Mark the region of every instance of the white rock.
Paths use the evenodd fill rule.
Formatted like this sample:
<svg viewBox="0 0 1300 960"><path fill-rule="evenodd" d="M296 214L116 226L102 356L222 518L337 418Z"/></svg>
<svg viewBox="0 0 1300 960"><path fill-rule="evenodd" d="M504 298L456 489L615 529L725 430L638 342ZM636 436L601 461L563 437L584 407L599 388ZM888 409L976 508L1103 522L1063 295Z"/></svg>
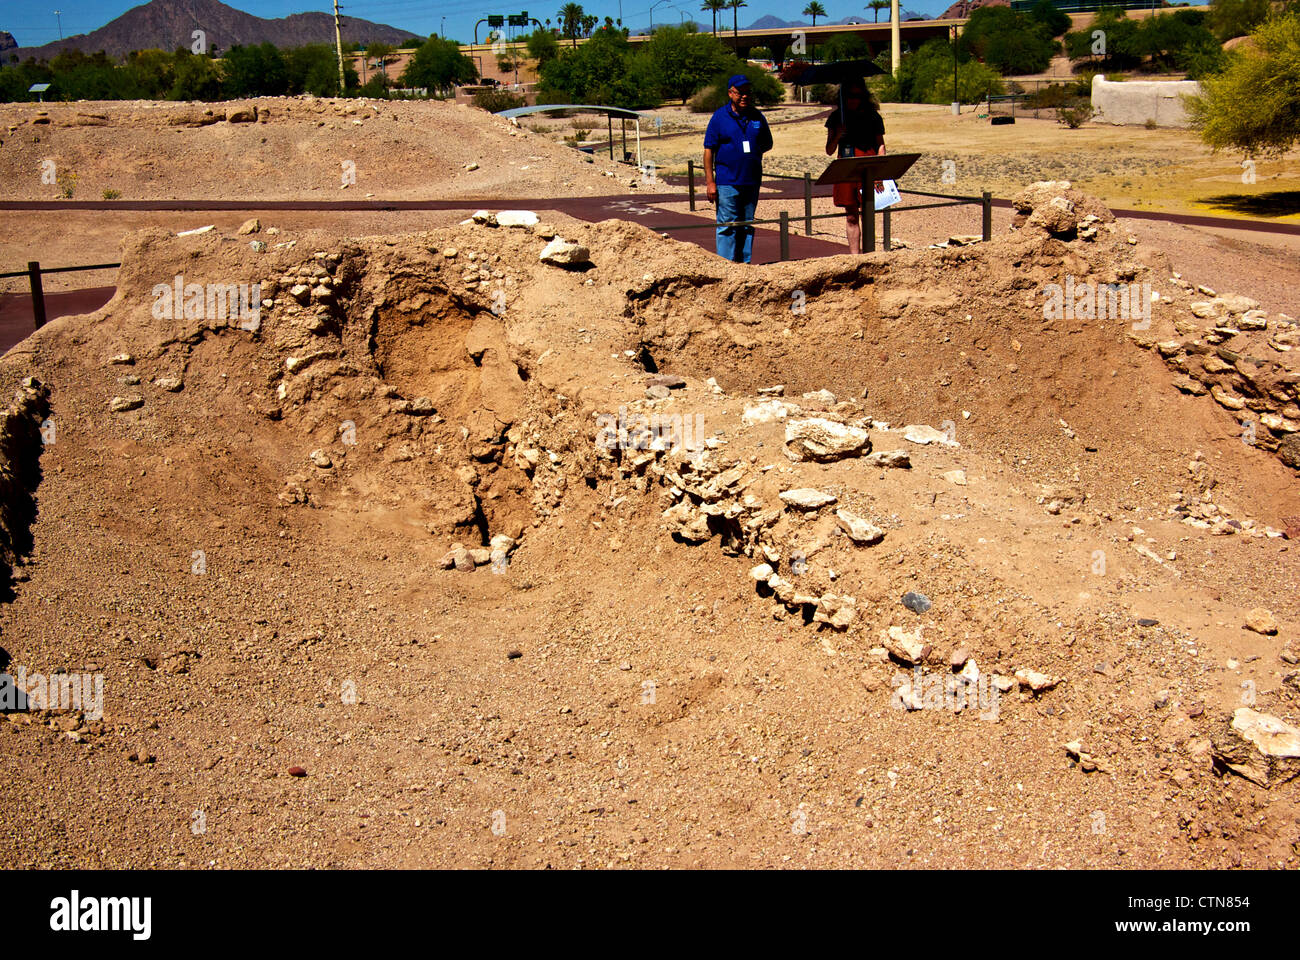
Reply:
<svg viewBox="0 0 1300 960"><path fill-rule="evenodd" d="M1026 669L1022 669L1015 672L1015 677L1021 686L1030 689L1037 694L1051 689L1062 682L1062 678L1049 675Z"/></svg>
<svg viewBox="0 0 1300 960"><path fill-rule="evenodd" d="M888 652L903 662L909 664L921 663L932 648L922 640L922 628L919 624L913 633L908 633L900 626L890 626L885 634L881 634L881 643Z"/></svg>
<svg viewBox="0 0 1300 960"><path fill-rule="evenodd" d="M1215 758L1234 772L1264 787L1288 781L1300 774L1300 729L1274 716L1243 707L1235 710L1231 721L1213 741Z"/></svg>
<svg viewBox="0 0 1300 960"><path fill-rule="evenodd" d="M844 509L836 510L837 524L845 532L854 543L868 545L880 542L885 535L883 530L866 520Z"/></svg>
<svg viewBox="0 0 1300 960"><path fill-rule="evenodd" d="M496 214L496 223L502 227L528 228L539 224L539 217L535 212L527 210L503 210Z"/></svg>
<svg viewBox="0 0 1300 960"><path fill-rule="evenodd" d="M742 415L742 422L747 425L774 422L802 412L799 406L782 400L770 399L746 405Z"/></svg>
<svg viewBox="0 0 1300 960"><path fill-rule="evenodd" d="M948 438L947 434L927 425L909 425L904 428L904 436L906 440L922 445L927 445L931 443L937 443L954 447L961 446L956 441Z"/></svg>
<svg viewBox="0 0 1300 960"><path fill-rule="evenodd" d="M801 510L816 510L836 502L837 498L833 495L811 488L798 488L779 493L779 498L786 504Z"/></svg>
<svg viewBox="0 0 1300 960"><path fill-rule="evenodd" d="M854 597L826 593L818 599L813 618L816 622L826 623L836 629L845 630L856 617L856 602Z"/></svg>
<svg viewBox="0 0 1300 960"><path fill-rule="evenodd" d="M557 237L546 245L539 255L541 261L550 264L565 267L586 265L590 263L590 252L586 246Z"/></svg>
<svg viewBox="0 0 1300 960"><path fill-rule="evenodd" d="M114 397L109 401L109 409L113 412L124 412L136 409L144 405L144 397L137 395L131 395L124 397L120 396Z"/></svg>
<svg viewBox="0 0 1300 960"><path fill-rule="evenodd" d="M857 456L870 451L870 439L866 430L821 418L811 418L800 420L791 420L787 425L785 435L785 453L789 459L796 462L809 460L825 462Z"/></svg>

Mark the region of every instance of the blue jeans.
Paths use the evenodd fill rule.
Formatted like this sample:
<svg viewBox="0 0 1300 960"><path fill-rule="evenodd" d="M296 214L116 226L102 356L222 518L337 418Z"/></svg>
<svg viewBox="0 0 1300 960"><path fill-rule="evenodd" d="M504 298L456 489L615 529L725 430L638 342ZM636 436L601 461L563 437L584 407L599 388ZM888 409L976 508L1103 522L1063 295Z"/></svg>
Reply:
<svg viewBox="0 0 1300 960"><path fill-rule="evenodd" d="M716 215L719 225L716 231L716 249L719 256L731 261L749 263L751 259L754 233L753 227L721 226L728 221L754 220L759 194L759 185L719 185Z"/></svg>

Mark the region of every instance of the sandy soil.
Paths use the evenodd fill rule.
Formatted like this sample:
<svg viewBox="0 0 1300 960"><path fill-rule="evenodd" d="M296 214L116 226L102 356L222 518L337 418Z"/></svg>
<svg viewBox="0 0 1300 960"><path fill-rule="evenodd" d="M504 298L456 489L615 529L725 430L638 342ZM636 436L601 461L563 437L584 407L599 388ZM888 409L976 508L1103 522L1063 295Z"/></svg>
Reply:
<svg viewBox="0 0 1300 960"><path fill-rule="evenodd" d="M1300 860L1296 780L1241 748L1227 725L1240 708L1299 722L1300 487L1280 448L1297 427L1300 331L1285 314L1286 252L1181 227L1119 222L1079 193L1065 226L1047 191L1016 230L1000 211L993 243L743 268L621 220L592 225L549 213L550 229L458 225L401 214L263 217L262 233L237 236L238 216L183 216L220 229L179 238L174 214L110 221L66 213L35 228L87 253L120 244L118 295L95 315L59 318L0 359L0 388L13 392L31 375L49 386L53 434L42 445L17 406L0 437L5 463L40 463L30 490L5 466L4 531L24 529L23 498L35 498L30 549L7 549L12 597L0 605L0 669L103 676L103 711L17 710L0 718L0 860L17 867L755 866L1291 867ZM1042 291L1070 277L1081 283L1146 282L1159 297L1147 329L1120 318L1048 317ZM258 282L268 303L253 322L162 309L158 289ZM619 411L700 424L688 448L648 449L597 442ZM815 417L865 444L820 462L789 446L791 423ZM538 259L555 231L590 251L568 269ZM962 667L991 701L960 710L943 693ZM1214 318L1188 280L1260 301L1222 300ZM836 498L829 506L787 503L798 489ZM938 698L902 706L917 676ZM1245 628L1266 607L1277 633ZM909 590L933 603L917 613L900 602Z"/></svg>
<svg viewBox="0 0 1300 960"><path fill-rule="evenodd" d="M328 100L302 96L210 105L118 102L88 102L71 105L5 104L0 112L0 197L15 199L102 199L106 190L116 191L121 199L351 199L372 195L390 199L437 199L483 197L582 195L622 192L629 170L586 157L563 145L467 105L438 102ZM256 122L229 122L226 116L257 107Z"/></svg>

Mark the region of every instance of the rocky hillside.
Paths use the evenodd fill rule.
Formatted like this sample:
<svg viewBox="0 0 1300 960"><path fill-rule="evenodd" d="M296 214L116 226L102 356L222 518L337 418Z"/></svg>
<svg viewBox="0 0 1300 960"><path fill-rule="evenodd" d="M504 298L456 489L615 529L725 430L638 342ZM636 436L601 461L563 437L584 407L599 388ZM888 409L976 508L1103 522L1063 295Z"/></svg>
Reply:
<svg viewBox="0 0 1300 960"><path fill-rule="evenodd" d="M300 13L281 18L266 19L249 14L215 0L150 0L96 30L37 47L17 47L5 55L15 54L21 58L50 59L62 50L75 49L91 55L101 50L119 58L133 50L191 48L193 30L204 31L209 49L224 51L235 45L259 44L265 42L284 48L316 43L335 43L333 16L322 12ZM417 35L408 31L352 17L341 17L341 31L344 40L364 43L376 41L398 44Z"/></svg>

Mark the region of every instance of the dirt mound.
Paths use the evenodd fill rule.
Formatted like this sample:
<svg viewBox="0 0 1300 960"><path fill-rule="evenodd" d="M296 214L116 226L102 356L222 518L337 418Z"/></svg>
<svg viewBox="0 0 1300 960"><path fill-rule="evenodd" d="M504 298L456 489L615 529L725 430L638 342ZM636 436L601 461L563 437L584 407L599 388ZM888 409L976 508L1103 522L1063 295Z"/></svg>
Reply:
<svg viewBox="0 0 1300 960"><path fill-rule="evenodd" d="M638 184L639 176L629 168L604 162L476 108L438 101L370 101L297 97L216 103L94 102L0 105L0 198L100 200L109 189L120 199L324 200L357 199L451 199L460 197L577 196L621 192Z"/></svg>
<svg viewBox="0 0 1300 960"><path fill-rule="evenodd" d="M1282 519L1300 512L1293 472L1261 443L1243 444L1231 409L1185 390L1156 345L1203 328L1162 254L1133 245L1091 201L1041 188L1020 228L989 243L744 269L622 221L506 227L480 223L400 237L131 235L115 299L97 314L54 321L0 361L0 374L48 380L60 436L40 486L34 575L3 615L18 658L111 664L104 723L67 730L90 755L112 744L123 779L157 763L169 808L192 810L239 791L193 854L222 863L372 863L388 843L441 863L668 863L955 864L976 856L1024 865L1278 863L1293 855L1295 803L1288 794L1216 778L1211 739L1249 681L1260 711L1295 719L1300 690L1276 668L1300 611ZM30 629L38 605L60 590L99 613L95 638ZM79 762L33 737L1 737L22 771L74 783ZM308 781L326 792L285 800L282 769L314 754ZM1270 368L1251 395L1285 406L1293 382ZM120 836L105 861L175 862ZM480 821L501 809L514 826L488 854ZM561 266L541 259L557 235L590 251ZM67 860L11 833L0 844L39 862ZM165 809L132 810L137 836L160 835ZM320 847L302 853L305 823L324 823ZM272 810L284 836L271 836L252 810ZM1043 202L1075 220L1035 221ZM1265 316L1262 333L1285 339L1284 321ZM439 829L408 835L412 816Z"/></svg>

